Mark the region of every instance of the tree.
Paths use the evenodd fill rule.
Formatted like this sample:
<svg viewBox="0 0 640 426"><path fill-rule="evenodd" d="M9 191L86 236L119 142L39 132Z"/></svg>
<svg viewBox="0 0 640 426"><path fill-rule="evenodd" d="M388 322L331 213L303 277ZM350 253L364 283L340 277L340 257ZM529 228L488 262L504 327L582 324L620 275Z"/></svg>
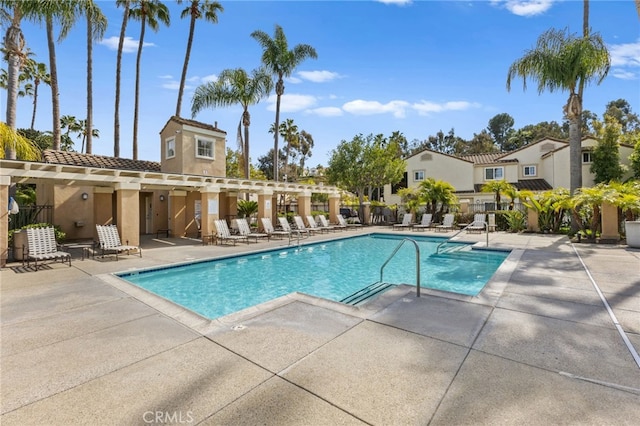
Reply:
<svg viewBox="0 0 640 426"><path fill-rule="evenodd" d="M216 24L218 21L218 12L222 12L225 10L220 3L216 1L205 0L202 2L199 0L191 0L190 5L183 10L181 14L181 19L190 16L190 22L189 33L180 83L177 102L176 111L175 115L181 117L181 110L182 100L186 79L187 72L191 51L195 29L196 19L203 18L209 22ZM182 4L182 0L177 0L178 4Z"/></svg>
<svg viewBox="0 0 640 426"><path fill-rule="evenodd" d="M170 21L169 11L166 5L157 0L134 0L134 7L130 9L129 16L135 20L140 21L141 27L136 62L136 77L134 101L133 141L133 154L132 159L138 160L138 143L137 136L138 132L139 110L140 84L140 70L141 56L144 43L145 30L147 26L156 33L159 28L159 24L162 23L169 27Z"/></svg>
<svg viewBox="0 0 640 426"><path fill-rule="evenodd" d="M262 156L258 157L258 164L257 169L263 173L267 180L274 180L273 171L274 173L275 168L273 164L274 156L272 147L268 153ZM278 154L278 159L279 163L278 168L282 167L282 166L286 160L283 150L280 150Z"/></svg>
<svg viewBox="0 0 640 426"><path fill-rule="evenodd" d="M290 157L292 148L297 149L298 142L299 138L298 126L294 123L293 119L287 119L280 124L278 132L283 138L286 142L286 145L284 150L286 159L285 168L285 176L289 175L289 179L293 178L292 177L290 163ZM269 132L274 134L275 124L271 126Z"/></svg>
<svg viewBox="0 0 640 426"><path fill-rule="evenodd" d="M441 220L443 214L445 209L456 202L457 198L455 194L455 187L449 183L441 180L437 180L430 177L422 181L419 186L418 192L420 201L426 204L426 210L432 214L434 220Z"/></svg>
<svg viewBox="0 0 640 426"><path fill-rule="evenodd" d="M36 115L38 94L38 89L40 84L43 83L50 86L50 75L47 71L46 64L38 62L32 59L28 59L25 64L25 68L30 78L33 82L34 87L33 94L33 109L30 129L34 129Z"/></svg>
<svg viewBox="0 0 640 426"><path fill-rule="evenodd" d="M121 66L123 49L127 23L129 19L130 6L131 0L116 0L116 7L124 7L123 18L120 32L118 48L116 60L116 78L114 120L114 157L120 157L120 123L119 116L120 96L121 74Z"/></svg>
<svg viewBox="0 0 640 426"><path fill-rule="evenodd" d="M96 133L93 132L93 42L101 40L103 37L107 27L107 20L98 5L94 0L81 0L81 13L85 14L87 26L86 31L87 59L87 117L84 121L86 142L86 154L92 154L92 138ZM83 151L85 141L83 137Z"/></svg>
<svg viewBox="0 0 640 426"><path fill-rule="evenodd" d="M494 193L495 196L496 210L502 210L501 205L501 194L515 194L515 188L509 183L505 180L495 180L487 183L482 186L481 192L486 193Z"/></svg>
<svg viewBox="0 0 640 426"><path fill-rule="evenodd" d="M331 153L327 174L328 182L358 195L361 207L364 201L365 189L380 187L386 184L395 184L401 180L405 169L405 162L399 157L400 147L394 140L388 141L380 135L375 137L371 134L366 137L360 134L356 136L350 141L343 140Z"/></svg>
<svg viewBox="0 0 640 426"><path fill-rule="evenodd" d="M594 80L600 84L607 75L611 64L611 59L605 44L599 34L585 34L582 38L565 31L550 29L544 33L538 38L536 47L528 52L510 66L507 77L507 90L510 90L512 79L519 76L523 78L523 87L526 91L527 77L538 82L538 93L541 94L546 89L552 92L557 90L569 92L569 98L563 109L565 115L569 122L570 172L570 192L574 193L582 184L581 142L582 92L583 85ZM572 221L572 231L577 230L577 224Z"/></svg>
<svg viewBox="0 0 640 426"><path fill-rule="evenodd" d="M6 158L10 160L20 159L21 160L40 160L40 151L36 145L32 141L21 135L7 124L1 121L0 122L0 158ZM13 153L14 157L10 158L5 155L9 152Z"/></svg>
<svg viewBox="0 0 640 426"><path fill-rule="evenodd" d="M317 58L316 50L311 46L307 44L298 44L289 51L287 39L281 26L276 25L273 38L264 32L259 30L253 32L250 36L256 39L263 49L262 62L265 66L277 79L275 88L276 92L276 112L274 129L279 129L279 121L281 98L284 93L285 88L283 78L291 76L296 67L309 58ZM273 162L274 170L273 174L275 182L279 180L277 155L278 151L278 132L274 132L274 157Z"/></svg>
<svg viewBox="0 0 640 426"><path fill-rule="evenodd" d="M598 142L592 153L592 164L589 170L595 175L594 180L595 184L602 183L608 183L621 180L624 174L625 170L620 163L619 149L619 145L618 141L621 133L621 126L612 116L605 116L605 120L604 124L597 121L595 123L596 134L598 138Z"/></svg>
<svg viewBox="0 0 640 426"><path fill-rule="evenodd" d="M640 119L637 114L633 113L630 104L624 98L609 102L606 106L606 109L604 113L605 116L610 116L616 120L620 124L622 133L625 134L631 132L640 130Z"/></svg>
<svg viewBox="0 0 640 426"><path fill-rule="evenodd" d="M494 141L498 146L501 152L506 152L508 147L507 142L509 137L513 132L514 118L507 113L502 113L496 115L489 120L487 129L493 138Z"/></svg>
<svg viewBox="0 0 640 426"><path fill-rule="evenodd" d="M241 138L239 140L246 179L250 177L249 133L250 119L249 106L257 104L262 99L268 96L272 89L273 82L269 74L262 68L253 70L250 76L242 67L236 69L226 69L221 72L216 82L210 82L197 87L193 96L191 110L194 117L201 110L208 107L228 106L239 104L243 107L241 122L244 127L244 144Z"/></svg>
<svg viewBox="0 0 640 426"><path fill-rule="evenodd" d="M60 24L60 31L56 42L60 42L66 38L66 36L75 23L76 18L79 13L78 4L71 0L61 0L55 1L43 0L35 2L38 5L32 9L30 13L26 15L32 20L37 22L44 20L46 29L49 58L50 79L51 81L50 86L52 93L52 118L53 150L59 150L61 145L60 112L60 107L58 77L54 33L54 23Z"/></svg>
<svg viewBox="0 0 640 426"><path fill-rule="evenodd" d="M91 136L95 138L99 138L100 134L99 129L93 128L89 128L87 120L79 120L78 124L80 129L79 129L77 137L82 139L81 148L81 153L84 152L90 154L87 141L87 148L85 151L85 141L89 140L88 134L91 133Z"/></svg>
<svg viewBox="0 0 640 426"><path fill-rule="evenodd" d="M632 169L634 178L640 180L640 137L634 146L634 150L630 156L631 168Z"/></svg>
<svg viewBox="0 0 640 426"><path fill-rule="evenodd" d="M304 130L302 130L299 135L299 143L298 150L300 154L300 168L303 174L304 170L305 162L306 158L310 158L312 154L311 150L314 146L313 136L309 133Z"/></svg>
<svg viewBox="0 0 640 426"><path fill-rule="evenodd" d="M466 148L464 152L465 155L474 154L479 154L497 152L497 149L491 136L484 128L479 134L474 134L473 138L468 142Z"/></svg>

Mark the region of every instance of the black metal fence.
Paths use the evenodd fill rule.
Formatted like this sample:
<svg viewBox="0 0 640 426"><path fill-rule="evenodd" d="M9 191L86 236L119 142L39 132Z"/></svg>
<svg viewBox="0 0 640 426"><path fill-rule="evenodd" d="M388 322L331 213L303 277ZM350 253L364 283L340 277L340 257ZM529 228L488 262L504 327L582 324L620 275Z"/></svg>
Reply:
<svg viewBox="0 0 640 426"><path fill-rule="evenodd" d="M52 217L53 209L51 205L34 205L32 206L20 206L20 209L18 213L9 215L9 230L16 230L30 224L41 223L52 223Z"/></svg>

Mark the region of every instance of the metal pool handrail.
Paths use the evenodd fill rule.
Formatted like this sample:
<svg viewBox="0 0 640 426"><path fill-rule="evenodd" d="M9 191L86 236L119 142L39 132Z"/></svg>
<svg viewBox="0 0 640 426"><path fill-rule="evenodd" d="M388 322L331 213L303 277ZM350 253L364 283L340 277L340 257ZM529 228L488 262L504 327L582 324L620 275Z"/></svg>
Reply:
<svg viewBox="0 0 640 426"><path fill-rule="evenodd" d="M383 282L383 271L386 266L389 262L395 255L406 241L410 241L414 244L416 251L416 284L417 290L416 297L420 297L420 250L418 245L416 241L412 239L408 238L404 238L398 245L393 252L383 264L380 269L380 282Z"/></svg>
<svg viewBox="0 0 640 426"><path fill-rule="evenodd" d="M462 229L461 229L453 235L446 240L437 245L436 252L437 255L439 252L440 247L445 245L458 235L464 231L471 226L478 226L473 224L479 223L474 221L466 226ZM486 246L488 249L489 245L489 226L487 222L483 221L481 223L483 227L486 231Z"/></svg>

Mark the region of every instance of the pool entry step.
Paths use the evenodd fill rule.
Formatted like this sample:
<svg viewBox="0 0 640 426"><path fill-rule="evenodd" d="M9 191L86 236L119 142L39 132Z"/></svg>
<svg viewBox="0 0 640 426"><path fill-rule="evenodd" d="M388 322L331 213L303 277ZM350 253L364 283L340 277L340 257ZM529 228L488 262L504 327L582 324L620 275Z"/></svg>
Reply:
<svg viewBox="0 0 640 426"><path fill-rule="evenodd" d="M396 285L382 282L377 282L363 288L339 301L342 303L353 305L355 306L376 295Z"/></svg>

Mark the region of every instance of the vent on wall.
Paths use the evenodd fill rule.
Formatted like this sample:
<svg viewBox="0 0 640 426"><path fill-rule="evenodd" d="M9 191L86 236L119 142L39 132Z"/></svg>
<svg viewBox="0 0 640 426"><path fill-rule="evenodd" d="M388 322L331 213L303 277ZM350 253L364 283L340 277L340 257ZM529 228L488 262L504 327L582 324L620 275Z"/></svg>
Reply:
<svg viewBox="0 0 640 426"><path fill-rule="evenodd" d="M555 145L551 143L544 143L546 144L542 144L540 148L540 152L547 152L551 151L555 149Z"/></svg>
<svg viewBox="0 0 640 426"><path fill-rule="evenodd" d="M420 158L421 161L430 161L434 158L432 158L432 154L426 153L424 154L422 154Z"/></svg>

